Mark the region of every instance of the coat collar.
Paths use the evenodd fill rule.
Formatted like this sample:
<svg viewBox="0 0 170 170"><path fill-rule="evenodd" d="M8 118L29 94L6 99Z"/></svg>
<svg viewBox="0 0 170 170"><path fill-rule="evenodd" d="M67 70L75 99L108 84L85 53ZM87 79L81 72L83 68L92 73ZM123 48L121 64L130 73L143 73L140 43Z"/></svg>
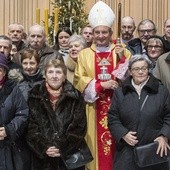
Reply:
<svg viewBox="0 0 170 170"><path fill-rule="evenodd" d="M159 84L159 80L154 77L154 76L150 74L150 77L146 84L145 84L143 88L149 93L153 93L154 94L158 92ZM122 87L123 94L125 94L129 92L130 91L135 91L135 89L132 85L131 81L132 77L131 76L129 77L123 82Z"/></svg>
<svg viewBox="0 0 170 170"><path fill-rule="evenodd" d="M170 52L165 59L166 62L169 63L170 63Z"/></svg>
<svg viewBox="0 0 170 170"><path fill-rule="evenodd" d="M45 84L45 79L42 84L39 84L37 85L31 90L29 98L30 97L42 99L44 99L42 98L46 99L48 98L48 94ZM69 97L71 98L78 99L80 94L78 92L69 81L66 80L64 84L63 85L63 90L61 94L61 98Z"/></svg>
<svg viewBox="0 0 170 170"><path fill-rule="evenodd" d="M95 53L97 49L95 44L92 44L90 48L91 48ZM113 43L110 44L110 49L108 49L112 51L115 47L115 44Z"/></svg>

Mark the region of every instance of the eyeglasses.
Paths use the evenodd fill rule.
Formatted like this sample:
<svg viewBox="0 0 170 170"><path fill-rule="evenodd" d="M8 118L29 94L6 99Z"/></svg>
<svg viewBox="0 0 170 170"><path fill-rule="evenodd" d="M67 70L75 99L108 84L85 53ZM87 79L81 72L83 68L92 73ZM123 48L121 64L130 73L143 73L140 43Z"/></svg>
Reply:
<svg viewBox="0 0 170 170"><path fill-rule="evenodd" d="M154 33L152 32L156 30L155 29L150 29L146 30L139 30L138 29L139 33L144 34L146 31L149 35L150 34Z"/></svg>
<svg viewBox="0 0 170 170"><path fill-rule="evenodd" d="M140 71L145 72L148 70L148 67L144 66L140 68L138 67L136 67L131 69L133 73L134 72L138 72L137 73Z"/></svg>
<svg viewBox="0 0 170 170"><path fill-rule="evenodd" d="M163 47L158 45L152 46L153 45L148 45L147 48L148 50L152 50L154 48L156 50L161 50L162 48Z"/></svg>

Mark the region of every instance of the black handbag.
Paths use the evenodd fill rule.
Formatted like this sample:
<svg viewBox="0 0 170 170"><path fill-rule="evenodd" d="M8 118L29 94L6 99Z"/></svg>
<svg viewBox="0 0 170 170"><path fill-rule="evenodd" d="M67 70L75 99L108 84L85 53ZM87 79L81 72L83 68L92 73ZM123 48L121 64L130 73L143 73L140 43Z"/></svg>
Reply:
<svg viewBox="0 0 170 170"><path fill-rule="evenodd" d="M93 159L93 157L89 148L86 143L84 144L74 153L65 157L62 157L62 159L65 165L68 170L74 169L84 166L88 163L92 161Z"/></svg>
<svg viewBox="0 0 170 170"><path fill-rule="evenodd" d="M145 167L154 165L163 163L168 162L169 158L168 154L167 156L160 157L160 155L156 153L158 146L158 142L155 142L141 146L135 147L134 150L136 164L140 167Z"/></svg>
<svg viewBox="0 0 170 170"><path fill-rule="evenodd" d="M168 161L168 156L166 156L160 157L160 155L156 153L158 146L158 142L153 142L145 145L139 146L134 147L134 153L136 164L140 167L145 167L154 165L166 162ZM138 119L138 123L140 122L141 112L149 96L147 94L141 106ZM138 124L136 129L138 129Z"/></svg>

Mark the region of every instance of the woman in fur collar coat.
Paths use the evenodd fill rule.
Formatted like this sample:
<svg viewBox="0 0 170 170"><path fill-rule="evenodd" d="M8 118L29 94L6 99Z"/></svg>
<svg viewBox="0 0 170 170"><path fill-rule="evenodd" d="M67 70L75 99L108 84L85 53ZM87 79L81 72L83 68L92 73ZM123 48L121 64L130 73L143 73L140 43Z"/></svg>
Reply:
<svg viewBox="0 0 170 170"><path fill-rule="evenodd" d="M30 111L30 116L28 129L27 136L27 141L30 147L34 151L33 168L35 170L67 170L61 158L65 157L75 152L81 145L85 144L84 138L86 133L86 123L85 104L82 96L80 92L75 89L66 79L67 69L65 65L56 60L52 60L47 63L44 70L45 81L41 84L35 86L31 91L28 100ZM85 167L81 167L76 170L83 170Z"/></svg>

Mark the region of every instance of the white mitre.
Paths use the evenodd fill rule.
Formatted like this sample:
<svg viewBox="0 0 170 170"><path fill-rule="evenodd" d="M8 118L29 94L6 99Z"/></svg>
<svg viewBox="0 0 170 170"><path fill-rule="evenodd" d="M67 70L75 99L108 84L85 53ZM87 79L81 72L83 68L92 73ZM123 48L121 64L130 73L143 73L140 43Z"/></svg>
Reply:
<svg viewBox="0 0 170 170"><path fill-rule="evenodd" d="M92 27L93 28L97 27L98 26L107 26L111 28L113 24L115 19L115 15L111 8L105 3L101 1L98 1L92 8L89 13L88 19L89 23Z"/></svg>

